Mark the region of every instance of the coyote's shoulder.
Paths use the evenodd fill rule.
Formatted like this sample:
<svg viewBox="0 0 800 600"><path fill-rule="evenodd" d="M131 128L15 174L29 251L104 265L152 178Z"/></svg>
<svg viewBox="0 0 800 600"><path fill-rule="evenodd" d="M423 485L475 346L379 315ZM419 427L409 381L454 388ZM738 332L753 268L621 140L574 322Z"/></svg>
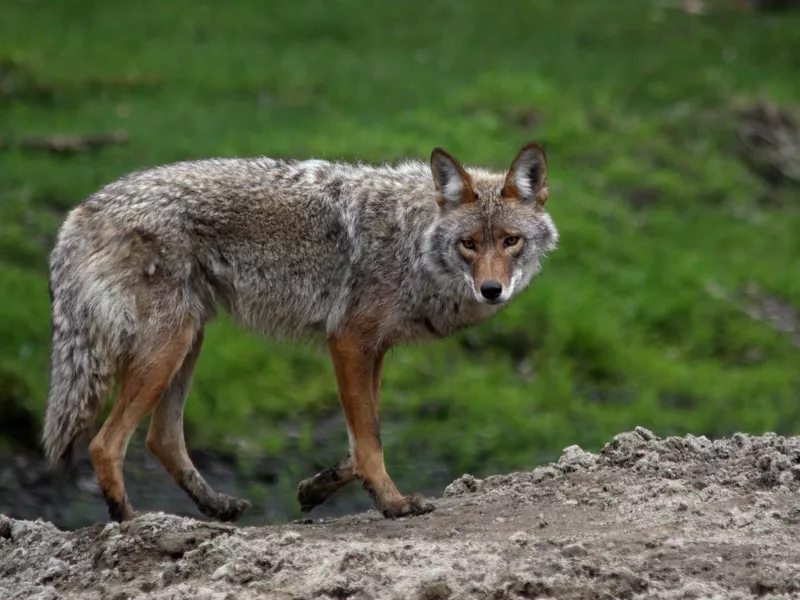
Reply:
<svg viewBox="0 0 800 600"><path fill-rule="evenodd" d="M369 403L376 397L382 359L387 349L397 344L442 337L487 318L523 290L540 270L542 257L556 246L558 232L544 208L547 195L545 154L537 144L527 144L505 173L463 165L441 149L435 149L429 163L409 160L392 165L352 164L321 160L219 158L175 163L134 172L103 187L70 212L61 229L50 259L53 341L45 447L51 459L61 458L98 409L115 373L123 372L123 391L118 408L141 402L142 418L172 392L181 410L205 325L220 307L247 329L278 336L322 335L330 344L342 398L368 393L364 390L346 392L351 370L361 370L357 381L374 378ZM126 505L119 470L112 466L135 418L112 414L93 444L93 460L104 489L124 517ZM179 436L166 415L151 426L150 444L169 469L194 472L181 443L163 442ZM382 506L405 506L380 473L367 473L355 447L353 473L369 482ZM175 471L176 480L210 506L212 497ZM123 402L128 379L146 388ZM352 440L357 425L349 422Z"/></svg>

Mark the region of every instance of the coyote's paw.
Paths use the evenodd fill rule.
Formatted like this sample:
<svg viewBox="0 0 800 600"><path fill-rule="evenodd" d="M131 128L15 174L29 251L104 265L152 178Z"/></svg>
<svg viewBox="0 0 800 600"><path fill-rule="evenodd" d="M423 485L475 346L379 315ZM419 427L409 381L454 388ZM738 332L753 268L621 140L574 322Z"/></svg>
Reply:
<svg viewBox="0 0 800 600"><path fill-rule="evenodd" d="M315 478L311 477L300 482L298 486L297 495L297 499L300 505L301 511L305 513L320 505L326 501L329 495L328 490L316 484Z"/></svg>
<svg viewBox="0 0 800 600"><path fill-rule="evenodd" d="M107 504L109 521L121 523L131 520L139 516L138 512L134 510L127 498L125 495L121 501L103 491L103 496Z"/></svg>
<svg viewBox="0 0 800 600"><path fill-rule="evenodd" d="M322 504L332 495L356 479L349 459L331 468L326 469L311 477L305 479L300 482L297 489L297 499L303 512L307 512Z"/></svg>
<svg viewBox="0 0 800 600"><path fill-rule="evenodd" d="M423 515L435 511L435 505L427 501L418 493L413 495L404 497L401 502L388 507L383 508L381 511L384 517L393 519L402 517Z"/></svg>
<svg viewBox="0 0 800 600"><path fill-rule="evenodd" d="M215 492L214 496L205 499L198 507L202 514L208 517L216 519L225 522L232 522L238 520L242 515L250 506L250 502L231 496Z"/></svg>
<svg viewBox="0 0 800 600"><path fill-rule="evenodd" d="M112 522L116 522L122 524L136 519L148 513L147 511L136 510L129 508L122 513L113 513L109 510L109 520Z"/></svg>

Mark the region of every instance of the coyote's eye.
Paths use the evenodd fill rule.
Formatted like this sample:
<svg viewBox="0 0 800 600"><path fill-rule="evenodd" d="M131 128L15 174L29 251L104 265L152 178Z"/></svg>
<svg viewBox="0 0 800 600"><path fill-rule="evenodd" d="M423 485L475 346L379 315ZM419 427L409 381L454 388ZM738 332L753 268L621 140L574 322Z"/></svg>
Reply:
<svg viewBox="0 0 800 600"><path fill-rule="evenodd" d="M520 236L510 236L505 238L503 242L505 248L506 247L510 247L514 246L518 244L520 240Z"/></svg>
<svg viewBox="0 0 800 600"><path fill-rule="evenodd" d="M470 239L462 239L460 243L464 248L468 250L473 251L477 248L474 241Z"/></svg>

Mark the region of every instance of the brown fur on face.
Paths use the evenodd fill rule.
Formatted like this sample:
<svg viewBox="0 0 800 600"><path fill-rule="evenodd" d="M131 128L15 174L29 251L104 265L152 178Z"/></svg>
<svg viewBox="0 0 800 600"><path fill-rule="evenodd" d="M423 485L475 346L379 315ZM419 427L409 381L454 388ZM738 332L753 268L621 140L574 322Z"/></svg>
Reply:
<svg viewBox="0 0 800 600"><path fill-rule="evenodd" d="M492 230L492 236L487 240L483 232L479 231L468 237L463 239L459 246L459 251L464 259L472 264L472 274L475 290L479 291L482 284L488 281L496 281L502 284L504 288L510 285L512 273L512 260L522 249L524 240L518 233L496 225ZM465 242L469 242L474 245L474 249L465 247Z"/></svg>

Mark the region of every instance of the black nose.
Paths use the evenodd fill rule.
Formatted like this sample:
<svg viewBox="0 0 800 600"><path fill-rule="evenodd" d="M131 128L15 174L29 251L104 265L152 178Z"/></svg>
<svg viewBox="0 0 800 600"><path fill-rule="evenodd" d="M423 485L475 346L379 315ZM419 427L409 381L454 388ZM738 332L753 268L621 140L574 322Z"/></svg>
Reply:
<svg viewBox="0 0 800 600"><path fill-rule="evenodd" d="M481 295L488 300L495 300L501 296L503 290L503 286L499 282L492 280L485 282L481 284L480 289Z"/></svg>

